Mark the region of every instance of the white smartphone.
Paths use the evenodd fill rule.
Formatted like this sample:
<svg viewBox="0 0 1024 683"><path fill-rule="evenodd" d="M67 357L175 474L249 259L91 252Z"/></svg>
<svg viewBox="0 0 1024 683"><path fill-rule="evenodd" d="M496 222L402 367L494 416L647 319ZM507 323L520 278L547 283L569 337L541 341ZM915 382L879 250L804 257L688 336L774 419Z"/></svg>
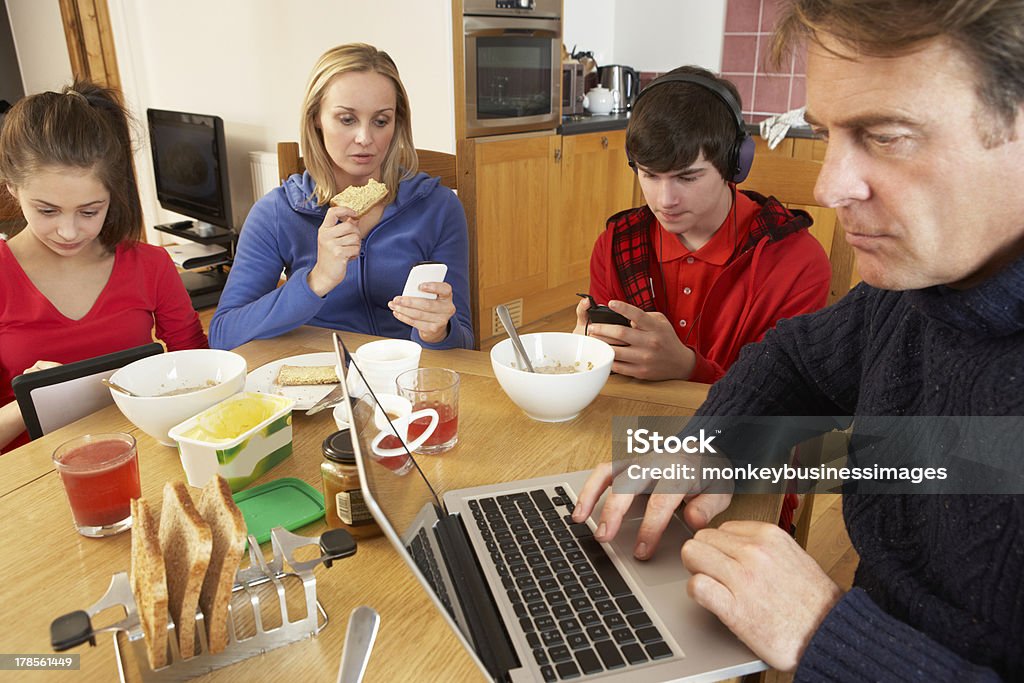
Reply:
<svg viewBox="0 0 1024 683"><path fill-rule="evenodd" d="M446 264L435 262L422 262L417 264L411 269L403 290L402 296L436 299L437 295L432 293L421 291L418 285L429 282L443 282L448 268Z"/></svg>

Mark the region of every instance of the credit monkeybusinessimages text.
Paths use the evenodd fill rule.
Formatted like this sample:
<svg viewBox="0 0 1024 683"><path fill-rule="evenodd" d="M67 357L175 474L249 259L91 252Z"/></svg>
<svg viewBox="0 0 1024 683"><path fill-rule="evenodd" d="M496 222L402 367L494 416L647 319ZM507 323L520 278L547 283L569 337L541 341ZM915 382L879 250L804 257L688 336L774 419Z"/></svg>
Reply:
<svg viewBox="0 0 1024 683"><path fill-rule="evenodd" d="M781 481L855 480L868 481L906 481L919 484L925 481L945 480L947 475L946 467L888 467L875 464L867 467L795 466L786 465L770 467L760 467L749 464L742 466L697 466L679 463L663 466L647 466L633 464L626 468L626 474L630 479L639 481L664 480L743 481L762 481L777 484Z"/></svg>

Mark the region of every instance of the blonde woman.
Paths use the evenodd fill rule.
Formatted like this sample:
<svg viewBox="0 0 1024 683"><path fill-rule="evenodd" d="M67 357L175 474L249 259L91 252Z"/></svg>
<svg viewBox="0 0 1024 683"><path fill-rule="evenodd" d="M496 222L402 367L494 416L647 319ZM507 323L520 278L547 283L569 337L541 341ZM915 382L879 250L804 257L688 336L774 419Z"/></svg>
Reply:
<svg viewBox="0 0 1024 683"><path fill-rule="evenodd" d="M243 226L233 267L210 328L211 346L229 349L256 338L274 337L304 324L414 340L429 348L473 347L468 278L468 236L464 211L457 197L436 178L417 172L418 163L412 137L408 98L393 60L384 52L365 44L346 44L328 51L320 58L311 75L303 106L301 140L307 171L293 177L255 203ZM347 187L366 185L370 179L385 183L389 191L387 198L359 218L349 208L329 206L330 198ZM401 296L409 270L421 261L443 262L449 267L445 281L423 284L421 290L438 295L436 299ZM288 278L284 285L277 287L282 269Z"/></svg>

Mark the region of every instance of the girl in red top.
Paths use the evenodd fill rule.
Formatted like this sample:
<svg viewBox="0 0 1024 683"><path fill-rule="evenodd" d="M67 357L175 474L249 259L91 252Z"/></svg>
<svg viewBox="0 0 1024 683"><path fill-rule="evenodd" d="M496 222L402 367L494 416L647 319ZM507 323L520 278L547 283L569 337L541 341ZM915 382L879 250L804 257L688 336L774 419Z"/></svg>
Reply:
<svg viewBox="0 0 1024 683"><path fill-rule="evenodd" d="M0 134L0 185L20 207L26 223L12 238L0 240L0 450L6 452L27 441L24 423L11 389L11 378L23 373L125 349L152 341L153 329L169 350L207 347L207 338L169 255L161 248L141 243L142 213L131 158L130 119L113 92L83 81L58 92L46 92L21 99L5 116Z"/></svg>

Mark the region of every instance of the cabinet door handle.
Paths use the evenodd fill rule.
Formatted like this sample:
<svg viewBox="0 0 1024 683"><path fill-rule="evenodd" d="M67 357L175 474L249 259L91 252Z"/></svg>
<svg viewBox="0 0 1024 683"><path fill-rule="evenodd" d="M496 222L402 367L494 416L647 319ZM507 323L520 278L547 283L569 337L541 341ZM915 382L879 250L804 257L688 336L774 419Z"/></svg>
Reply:
<svg viewBox="0 0 1024 683"><path fill-rule="evenodd" d="M554 159L556 163L560 162L560 161L562 157L562 152L561 148L556 148L554 151Z"/></svg>
<svg viewBox="0 0 1024 683"><path fill-rule="evenodd" d="M607 149L609 145L609 142L607 137L606 136L602 136L601 141L602 147L603 149Z"/></svg>

